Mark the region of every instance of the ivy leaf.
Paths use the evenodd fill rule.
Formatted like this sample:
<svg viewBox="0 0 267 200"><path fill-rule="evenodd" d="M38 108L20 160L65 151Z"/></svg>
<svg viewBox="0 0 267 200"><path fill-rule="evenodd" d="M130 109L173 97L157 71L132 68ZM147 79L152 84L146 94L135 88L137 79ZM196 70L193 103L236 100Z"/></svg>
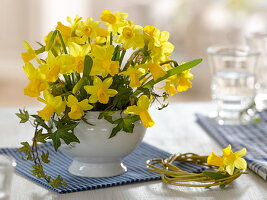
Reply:
<svg viewBox="0 0 267 200"><path fill-rule="evenodd" d="M49 134L42 134L42 130L44 129L41 129L37 131L36 134L35 138L36 142L46 143L46 140L49 136Z"/></svg>
<svg viewBox="0 0 267 200"><path fill-rule="evenodd" d="M32 171L31 169L32 174L36 176L38 178L46 177L45 176L45 174L43 170L43 166L40 164L36 164L38 165L32 165L33 169Z"/></svg>
<svg viewBox="0 0 267 200"><path fill-rule="evenodd" d="M229 175L226 175L219 172L213 172L205 171L201 173L208 177L214 179L220 179L229 177Z"/></svg>
<svg viewBox="0 0 267 200"><path fill-rule="evenodd" d="M20 122L20 123L24 123L28 121L29 119L29 115L28 111L24 110L26 109L21 110L23 109L19 109L19 113L16 113L17 116L21 119Z"/></svg>
<svg viewBox="0 0 267 200"><path fill-rule="evenodd" d="M78 122L66 122L65 120L61 120L59 121L55 121L55 122L57 129L54 133L50 134L50 138L52 139L54 145L54 149L57 151L58 147L59 148L61 144L60 138L61 139L67 144L69 144L72 142L76 142L80 143L79 139L75 136L73 131L74 129L78 124ZM66 123L63 123L64 122Z"/></svg>
<svg viewBox="0 0 267 200"><path fill-rule="evenodd" d="M47 158L49 157L49 153L47 150L46 154L43 150L42 153L41 158L44 163L48 163L51 161Z"/></svg>
<svg viewBox="0 0 267 200"><path fill-rule="evenodd" d="M30 115L34 118L35 118L36 123L46 129L46 130L50 130L51 129L41 117L37 115Z"/></svg>
<svg viewBox="0 0 267 200"><path fill-rule="evenodd" d="M114 121L115 122L113 123L118 125L114 128L113 129L110 136L108 137L110 138L114 137L118 132L122 130L129 133L132 133L134 128L134 122L138 121L139 120L140 120L139 116L135 115L127 115L126 117L122 118L120 118Z"/></svg>
<svg viewBox="0 0 267 200"><path fill-rule="evenodd" d="M56 179L52 179L52 181L48 184L50 185L54 188L56 188L60 186L67 186L67 183L65 182L64 181L59 174Z"/></svg>
<svg viewBox="0 0 267 200"><path fill-rule="evenodd" d="M113 115L114 111L104 111L100 113L98 117L98 119L103 119L103 118L107 121L113 124L112 113Z"/></svg>
<svg viewBox="0 0 267 200"><path fill-rule="evenodd" d="M24 152L27 157L26 156L26 160L33 160L31 153L32 151L31 147L28 142L21 142L21 146L22 145L24 146L16 150L16 152Z"/></svg>

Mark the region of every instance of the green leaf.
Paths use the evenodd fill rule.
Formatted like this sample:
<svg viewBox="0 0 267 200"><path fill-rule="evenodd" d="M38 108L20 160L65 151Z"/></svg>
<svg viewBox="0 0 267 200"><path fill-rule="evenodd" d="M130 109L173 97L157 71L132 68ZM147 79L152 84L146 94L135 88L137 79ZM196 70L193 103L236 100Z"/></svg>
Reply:
<svg viewBox="0 0 267 200"><path fill-rule="evenodd" d="M16 150L16 152L24 152L27 157L26 156L26 160L32 160L33 159L31 154L32 150L31 147L28 142L21 142L20 144L24 146Z"/></svg>
<svg viewBox="0 0 267 200"><path fill-rule="evenodd" d="M122 130L121 124L118 124L117 126L113 128L111 133L109 137L109 139L113 137L121 130Z"/></svg>
<svg viewBox="0 0 267 200"><path fill-rule="evenodd" d="M49 152L47 151L46 153L42 151L42 153L41 158L44 163L48 163L51 161L47 158L49 158Z"/></svg>
<svg viewBox="0 0 267 200"><path fill-rule="evenodd" d="M55 122L57 130L54 133L50 134L50 138L52 139L54 146L54 148L57 152L58 147L59 148L61 144L60 138L61 139L67 144L69 144L72 142L76 142L80 143L79 139L76 137L73 131L74 129L78 124L78 122L74 122L61 119L62 120L56 121Z"/></svg>
<svg viewBox="0 0 267 200"><path fill-rule="evenodd" d="M213 179L220 179L229 177L229 175L222 174L221 172L213 172L205 171L201 173L204 174L204 175Z"/></svg>
<svg viewBox="0 0 267 200"><path fill-rule="evenodd" d="M43 170L43 166L40 164L36 164L38 165L32 165L33 169L34 170L30 170L34 176L35 175L38 179L39 178L45 177L45 174Z"/></svg>
<svg viewBox="0 0 267 200"><path fill-rule="evenodd" d="M195 60L188 62L184 64L178 66L168 71L166 75L154 81L155 80L150 80L150 81L141 87L145 88L149 88L156 84L157 83L170 77L176 74L178 74L195 66L199 64L202 60L203 59L195 59Z"/></svg>
<svg viewBox="0 0 267 200"><path fill-rule="evenodd" d="M24 123L28 121L29 119L29 115L28 111L24 110L26 109L21 110L23 109L19 109L19 113L16 113L17 116L21 119L20 122L20 123Z"/></svg>
<svg viewBox="0 0 267 200"><path fill-rule="evenodd" d="M34 118L35 118L36 123L41 126L47 130L50 130L50 128L46 123L40 116L36 115L30 115Z"/></svg>
<svg viewBox="0 0 267 200"><path fill-rule="evenodd" d="M49 51L52 47L53 45L58 32L59 31L54 31L47 46L46 45L46 50Z"/></svg>
<svg viewBox="0 0 267 200"><path fill-rule="evenodd" d="M63 50L65 54L68 54L65 43L62 36L61 32L59 30L55 30L56 33L57 31L57 34L59 37Z"/></svg>
<svg viewBox="0 0 267 200"><path fill-rule="evenodd" d="M46 143L46 140L49 136L49 134L42 134L42 130L44 129L41 129L37 131L35 137L34 137L36 142Z"/></svg>
<svg viewBox="0 0 267 200"><path fill-rule="evenodd" d="M113 124L112 113L113 115L114 111L104 111L100 113L98 117L98 119L103 119L103 118L107 121Z"/></svg>
<svg viewBox="0 0 267 200"><path fill-rule="evenodd" d="M140 119L138 115L127 115L126 117L122 118L120 118L114 121L113 123L118 125L114 128L113 129L110 136L108 137L110 138L114 137L118 132L122 130L129 133L132 133L134 128L134 122L139 121L137 120L141 120Z"/></svg>
<svg viewBox="0 0 267 200"><path fill-rule="evenodd" d="M59 174L56 179L52 179L52 181L48 184L50 185L54 188L56 188L60 186L67 186L67 183L65 182L64 181Z"/></svg>
<svg viewBox="0 0 267 200"><path fill-rule="evenodd" d="M93 61L91 57L88 55L86 55L84 61L84 65L83 76L88 78L89 80L90 73L93 65Z"/></svg>

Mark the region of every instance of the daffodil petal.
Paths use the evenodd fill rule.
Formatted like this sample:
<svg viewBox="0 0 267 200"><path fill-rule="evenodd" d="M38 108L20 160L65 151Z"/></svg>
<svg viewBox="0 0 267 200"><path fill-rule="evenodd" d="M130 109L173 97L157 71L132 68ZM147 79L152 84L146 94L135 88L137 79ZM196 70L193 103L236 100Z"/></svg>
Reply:
<svg viewBox="0 0 267 200"><path fill-rule="evenodd" d="M226 167L226 171L227 171L229 175L233 175L234 169L235 168L233 164L228 165Z"/></svg>
<svg viewBox="0 0 267 200"><path fill-rule="evenodd" d="M235 167L239 169L246 169L247 167L247 161L246 163L245 159L241 158L238 158L234 163Z"/></svg>
<svg viewBox="0 0 267 200"><path fill-rule="evenodd" d="M149 107L150 103L149 99L146 95L142 95L139 99L137 103L138 108L141 110L147 110Z"/></svg>
<svg viewBox="0 0 267 200"><path fill-rule="evenodd" d="M138 115L139 114L139 110L137 106L135 105L133 106L128 106L126 110L123 112L126 114L133 114Z"/></svg>
<svg viewBox="0 0 267 200"><path fill-rule="evenodd" d="M106 79L103 81L103 87L105 88L109 88L113 81L111 77Z"/></svg>
<svg viewBox="0 0 267 200"><path fill-rule="evenodd" d="M246 155L247 151L246 148L244 148L234 153L235 155L239 157L244 157L242 156Z"/></svg>

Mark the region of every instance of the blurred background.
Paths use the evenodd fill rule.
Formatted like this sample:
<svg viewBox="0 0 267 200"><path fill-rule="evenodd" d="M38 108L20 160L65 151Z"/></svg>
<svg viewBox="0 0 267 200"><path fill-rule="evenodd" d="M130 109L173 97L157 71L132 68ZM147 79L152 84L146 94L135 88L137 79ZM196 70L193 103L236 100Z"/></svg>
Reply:
<svg viewBox="0 0 267 200"><path fill-rule="evenodd" d="M129 19L142 26L149 25L157 26L161 31L165 30L170 32L171 36L170 40L176 47L172 57L179 62L186 61L196 58L203 58L204 60L200 65L192 70L195 76L193 83L193 88L187 92L175 95L169 100L174 101L208 101L211 99L210 94L210 74L207 59L206 51L207 47L213 44L232 43L244 43L246 34L250 32L267 30L267 0L148 0L96 0L98 1L89 0L0 0L0 106L34 106L39 104L35 99L23 95L23 89L27 84L28 80L22 69L23 63L20 57L20 53L24 51L22 46L23 40L29 41L32 45L35 41L43 41L43 37L51 30L55 28L58 21L66 22L66 16L74 16L78 14L83 17L92 17L98 21L103 9L109 9L113 12L118 11L123 11L129 13Z"/></svg>

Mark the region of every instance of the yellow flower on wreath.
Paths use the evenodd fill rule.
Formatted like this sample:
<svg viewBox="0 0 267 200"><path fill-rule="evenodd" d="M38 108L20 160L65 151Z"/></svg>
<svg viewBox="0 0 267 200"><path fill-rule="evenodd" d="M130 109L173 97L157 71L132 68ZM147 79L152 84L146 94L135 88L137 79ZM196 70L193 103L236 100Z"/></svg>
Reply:
<svg viewBox="0 0 267 200"><path fill-rule="evenodd" d="M144 44L143 27L142 27L138 25L133 25L135 24L131 21L128 21L127 25L120 28L119 29L119 35L117 40L115 41L118 43L122 43L123 48L125 49L134 48L132 49L140 48L144 47Z"/></svg>
<svg viewBox="0 0 267 200"><path fill-rule="evenodd" d="M242 149L236 152L232 152L231 145L227 145L229 146L224 149L223 150L223 156L218 156L213 152L208 156L207 161L207 162L209 165L218 166L221 171L226 171L229 175L233 175L234 173L235 168L240 169L245 169L247 168L247 164L244 158L242 158L246 153L247 152L245 148Z"/></svg>
<svg viewBox="0 0 267 200"><path fill-rule="evenodd" d="M60 116L62 116L62 114L61 114L65 109L65 105L66 105L64 101L63 101L61 96L57 96L55 97L46 90L45 89L43 96L44 94L44 99L38 98L38 100L46 104L46 105L42 110L38 111L37 111L39 116L43 119L43 120L48 121L53 114L56 113Z"/></svg>
<svg viewBox="0 0 267 200"><path fill-rule="evenodd" d="M37 69L29 62L23 66L23 68L24 70L27 75L27 76L30 81L27 86L26 86L24 90L24 94L31 97L36 97L40 96L40 92L41 92L48 88L48 83L43 79L41 74L38 68Z"/></svg>
<svg viewBox="0 0 267 200"><path fill-rule="evenodd" d="M117 11L119 12L111 13L111 11L107 9L103 11L102 12L102 16L101 14L100 19L108 25L108 30L111 31L116 35L118 31L118 29L126 24L126 19L128 16L128 14L123 12Z"/></svg>
<svg viewBox="0 0 267 200"><path fill-rule="evenodd" d="M94 76L95 75L102 74L102 77L108 76L106 75L109 74L113 76L119 72L119 62L117 61L112 61L112 57L115 49L113 45L106 45L102 46L98 45L94 45L92 48L92 55L94 59L93 66L90 75Z"/></svg>
<svg viewBox="0 0 267 200"><path fill-rule="evenodd" d="M118 92L117 91L113 89L109 89L113 81L113 80L111 77L106 79L102 82L102 80L98 77L96 76L94 77L93 86L90 85L84 86L84 88L89 95L90 93L89 101L90 103L94 103L99 102L103 104L107 104L109 100L110 97L114 97Z"/></svg>
<svg viewBox="0 0 267 200"><path fill-rule="evenodd" d="M82 118L80 117L84 116L84 111L90 110L94 107L88 103L88 99L85 99L79 102L78 103L78 99L75 96L71 95L69 95L66 104L71 110L68 114L68 116L72 119L76 120Z"/></svg>
<svg viewBox="0 0 267 200"><path fill-rule="evenodd" d="M142 122L145 127L152 127L154 124L154 122L149 113L148 110L150 103L149 98L145 95L143 95L138 99L137 104L138 105L128 106L127 109L123 112L126 114L130 114L139 115Z"/></svg>

